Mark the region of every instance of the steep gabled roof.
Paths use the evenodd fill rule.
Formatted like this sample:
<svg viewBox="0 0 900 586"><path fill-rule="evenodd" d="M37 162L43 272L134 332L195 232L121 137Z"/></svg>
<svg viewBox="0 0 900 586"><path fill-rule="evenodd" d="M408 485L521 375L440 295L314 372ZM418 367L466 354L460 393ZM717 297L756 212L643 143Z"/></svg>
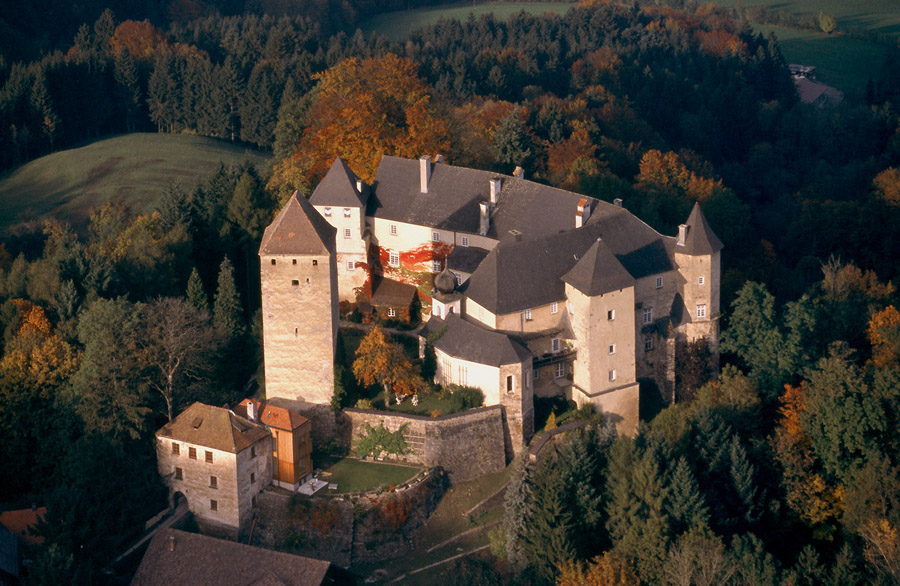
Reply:
<svg viewBox="0 0 900 586"><path fill-rule="evenodd" d="M235 415L251 420L248 416L248 405L253 402L257 407L257 418L258 422L264 425L278 429L292 431L299 427L309 420L298 413L284 407L272 405L264 401L260 401L253 399L245 399L234 408Z"/></svg>
<svg viewBox="0 0 900 586"><path fill-rule="evenodd" d="M684 245L675 247L675 252L691 255L700 255L711 254L720 250L723 248L723 244L709 226L702 211L698 203L695 202L694 206L690 214L686 223L688 227Z"/></svg>
<svg viewBox="0 0 900 586"><path fill-rule="evenodd" d="M438 331L447 325L447 329L434 343L434 347L455 358L492 366L515 364L531 359L533 355L524 344L507 335L487 329L463 319L456 314L450 313L444 321L434 316L429 319L427 332Z"/></svg>
<svg viewBox="0 0 900 586"><path fill-rule="evenodd" d="M265 230L259 250L259 255L300 254L334 254L336 229L325 220L305 198L294 192L272 223Z"/></svg>
<svg viewBox="0 0 900 586"><path fill-rule="evenodd" d="M266 549L169 528L161 528L150 543L132 582L132 586L159 586L176 584L184 586L215 584L223 586L245 586L256 584L295 586L319 586L323 584L348 584L353 583L334 570L329 562Z"/></svg>
<svg viewBox="0 0 900 586"><path fill-rule="evenodd" d="M598 239L588 250L581 259L577 261L572 269L562 276L562 280L571 285L586 295L595 296L634 285L634 279L613 254L602 239Z"/></svg>
<svg viewBox="0 0 900 586"><path fill-rule="evenodd" d="M369 192L368 186L363 182L362 187L362 192L357 191L357 180L359 179L340 157L336 157L330 169L314 191L309 202L316 205L343 207L365 207Z"/></svg>
<svg viewBox="0 0 900 586"><path fill-rule="evenodd" d="M157 437L164 437L226 452L237 453L247 448L269 435L264 428L226 409L195 402L171 422L162 427L157 433Z"/></svg>

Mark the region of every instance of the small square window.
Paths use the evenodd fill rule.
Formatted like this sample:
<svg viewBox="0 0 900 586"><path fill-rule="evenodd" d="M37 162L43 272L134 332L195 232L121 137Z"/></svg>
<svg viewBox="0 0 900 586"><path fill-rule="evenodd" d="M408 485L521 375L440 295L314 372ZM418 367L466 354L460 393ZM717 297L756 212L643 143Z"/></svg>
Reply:
<svg viewBox="0 0 900 586"><path fill-rule="evenodd" d="M532 319L532 310L530 309L525 309L523 312L523 319L526 321L531 321Z"/></svg>
<svg viewBox="0 0 900 586"><path fill-rule="evenodd" d="M174 478L177 480L182 480L183 478L183 469L179 467L176 467L175 470L174 474Z"/></svg>
<svg viewBox="0 0 900 586"><path fill-rule="evenodd" d="M705 283L705 277L703 276L699 276L697 281L698 283L698 285L704 285Z"/></svg>
<svg viewBox="0 0 900 586"><path fill-rule="evenodd" d="M312 262L312 266L316 266L318 265L318 261L317 259L313 259Z"/></svg>
<svg viewBox="0 0 900 586"><path fill-rule="evenodd" d="M397 313L395 308L388 308L387 311L387 315L390 317L396 317Z"/></svg>
<svg viewBox="0 0 900 586"><path fill-rule="evenodd" d="M347 264L347 270L350 271L354 271L355 269L355 261L348 261Z"/></svg>
<svg viewBox="0 0 900 586"><path fill-rule="evenodd" d="M300 281L295 279L291 281L292 286L299 286L300 282Z"/></svg>
<svg viewBox="0 0 900 586"><path fill-rule="evenodd" d="M210 510L215 511L219 510L218 509L218 504L216 500L210 500Z"/></svg>
<svg viewBox="0 0 900 586"><path fill-rule="evenodd" d="M614 320L615 318L615 310L608 310L607 313L607 319L610 320Z"/></svg>
<svg viewBox="0 0 900 586"><path fill-rule="evenodd" d="M349 208L344 208L343 211L343 215L348 218L351 217L351 209Z"/></svg>
<svg viewBox="0 0 900 586"><path fill-rule="evenodd" d="M332 215L332 210L330 207L326 207L325 209L324 207L324 213L325 217L331 217Z"/></svg>
<svg viewBox="0 0 900 586"><path fill-rule="evenodd" d="M556 364L555 371L555 378L561 378L565 376L565 364L566 363L560 362Z"/></svg>
<svg viewBox="0 0 900 586"><path fill-rule="evenodd" d="M435 260L433 261L432 262L432 272L439 273L441 270L441 261L439 260Z"/></svg>
<svg viewBox="0 0 900 586"><path fill-rule="evenodd" d="M345 228L343 232L345 240L351 238L351 229L349 228Z"/></svg>
<svg viewBox="0 0 900 586"><path fill-rule="evenodd" d="M552 302L550 308L550 314L554 314L558 313L558 302Z"/></svg>
<svg viewBox="0 0 900 586"><path fill-rule="evenodd" d="M213 453L210 451L206 451L205 454L205 459L206 463L212 463L213 461Z"/></svg>
<svg viewBox="0 0 900 586"><path fill-rule="evenodd" d="M466 236L462 236L461 239L461 245L464 247L468 247L469 245L469 238Z"/></svg>
<svg viewBox="0 0 900 586"><path fill-rule="evenodd" d="M197 459L197 453L196 448L192 447L189 447L189 458L195 460Z"/></svg>
<svg viewBox="0 0 900 586"><path fill-rule="evenodd" d="M389 265L392 266L396 267L400 265L399 258L399 253L392 250L389 254Z"/></svg>
<svg viewBox="0 0 900 586"><path fill-rule="evenodd" d="M698 304L696 310L696 314L698 318L705 318L707 314L707 306L704 304Z"/></svg>
<svg viewBox="0 0 900 586"><path fill-rule="evenodd" d="M556 353L560 352L560 348L561 346L560 342L560 338L552 338L551 341L551 351L552 353Z"/></svg>
<svg viewBox="0 0 900 586"><path fill-rule="evenodd" d="M218 487L217 481L217 477L215 476L210 476L209 485L209 487L213 489L217 489Z"/></svg>
<svg viewBox="0 0 900 586"><path fill-rule="evenodd" d="M434 231L432 233L432 241L436 242L440 242L441 238L440 232Z"/></svg>
<svg viewBox="0 0 900 586"><path fill-rule="evenodd" d="M398 233L397 226L396 224L390 224L389 231L390 231L390 235L395 235L395 237Z"/></svg>
<svg viewBox="0 0 900 586"><path fill-rule="evenodd" d="M173 442L172 445L172 454L175 455L180 455L180 445L177 443Z"/></svg>
<svg viewBox="0 0 900 586"><path fill-rule="evenodd" d="M644 338L644 350L647 351L652 351L653 349L653 338L649 336L648 336Z"/></svg>
<svg viewBox="0 0 900 586"><path fill-rule="evenodd" d="M616 380L616 371L614 370L610 370L608 375L610 383Z"/></svg>
<svg viewBox="0 0 900 586"><path fill-rule="evenodd" d="M648 324L652 323L653 319L652 312L652 308L644 308L642 312L642 324Z"/></svg>
<svg viewBox="0 0 900 586"><path fill-rule="evenodd" d="M612 355L615 354L615 344L609 344L608 349L608 354Z"/></svg>
<svg viewBox="0 0 900 586"><path fill-rule="evenodd" d="M656 279L656 288L659 289L663 287L663 277L661 276L657 276Z"/></svg>
<svg viewBox="0 0 900 586"><path fill-rule="evenodd" d="M292 265L297 265L297 259L292 259Z"/></svg>

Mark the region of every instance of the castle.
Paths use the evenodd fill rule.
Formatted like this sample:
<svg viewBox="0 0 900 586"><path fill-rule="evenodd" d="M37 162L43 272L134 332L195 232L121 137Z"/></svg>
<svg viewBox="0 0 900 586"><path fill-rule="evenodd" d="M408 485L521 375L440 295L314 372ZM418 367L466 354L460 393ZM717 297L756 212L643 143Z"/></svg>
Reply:
<svg viewBox="0 0 900 586"><path fill-rule="evenodd" d="M367 185L338 157L308 201L294 194L265 232L260 248L263 326L267 399L300 408L329 404L333 390L333 362L339 319L339 301L369 300L380 284L400 281L415 284L431 313L421 336L431 336L437 360L436 381L481 387L487 405L502 405L510 452L519 454L534 431L533 397L563 395L580 405L591 404L614 419L621 433L634 433L639 419L639 385L654 385L667 397L673 397L676 340L706 339L715 350L718 333L721 245L696 204L675 238L661 235L625 209L619 199L612 204L529 181L518 167L512 176L448 165L441 156L412 160L383 156L372 185Z"/></svg>

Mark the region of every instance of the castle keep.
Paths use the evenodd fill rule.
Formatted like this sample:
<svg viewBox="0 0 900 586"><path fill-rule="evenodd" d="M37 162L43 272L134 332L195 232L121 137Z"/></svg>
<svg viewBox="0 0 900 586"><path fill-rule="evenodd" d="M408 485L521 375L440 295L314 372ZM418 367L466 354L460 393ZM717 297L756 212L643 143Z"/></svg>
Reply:
<svg viewBox="0 0 900 586"><path fill-rule="evenodd" d="M370 301L380 284L398 281L414 284L430 313L422 337L434 332L438 382L481 387L488 405L503 406L505 434L512 453L519 453L534 431L533 397L563 395L580 405L591 404L614 419L621 433L633 433L638 423L639 385L654 385L669 399L674 395L675 341L708 340L713 350L717 347L721 244L696 204L675 238L661 235L625 209L620 199L612 204L526 180L519 168L513 176L447 165L440 156L411 160L384 156L371 186L363 183L339 157L308 201L295 194L266 231L260 249L267 398L319 406L329 403L333 389L332 367L338 320L338 301Z"/></svg>

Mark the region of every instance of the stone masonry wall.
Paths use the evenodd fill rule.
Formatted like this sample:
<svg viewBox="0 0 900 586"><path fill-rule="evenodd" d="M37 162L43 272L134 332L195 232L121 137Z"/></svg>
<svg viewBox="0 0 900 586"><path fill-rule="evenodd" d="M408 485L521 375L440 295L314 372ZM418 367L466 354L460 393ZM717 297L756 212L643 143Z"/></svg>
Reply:
<svg viewBox="0 0 900 586"><path fill-rule="evenodd" d="M406 461L432 467L442 466L452 482L461 482L504 470L506 463L506 453L504 441L504 409L498 405L435 418L367 410L345 409L345 415L351 419L351 438L355 438L364 433L366 423L376 428L383 422L386 429L396 431L408 423L403 435L412 452L403 457Z"/></svg>

